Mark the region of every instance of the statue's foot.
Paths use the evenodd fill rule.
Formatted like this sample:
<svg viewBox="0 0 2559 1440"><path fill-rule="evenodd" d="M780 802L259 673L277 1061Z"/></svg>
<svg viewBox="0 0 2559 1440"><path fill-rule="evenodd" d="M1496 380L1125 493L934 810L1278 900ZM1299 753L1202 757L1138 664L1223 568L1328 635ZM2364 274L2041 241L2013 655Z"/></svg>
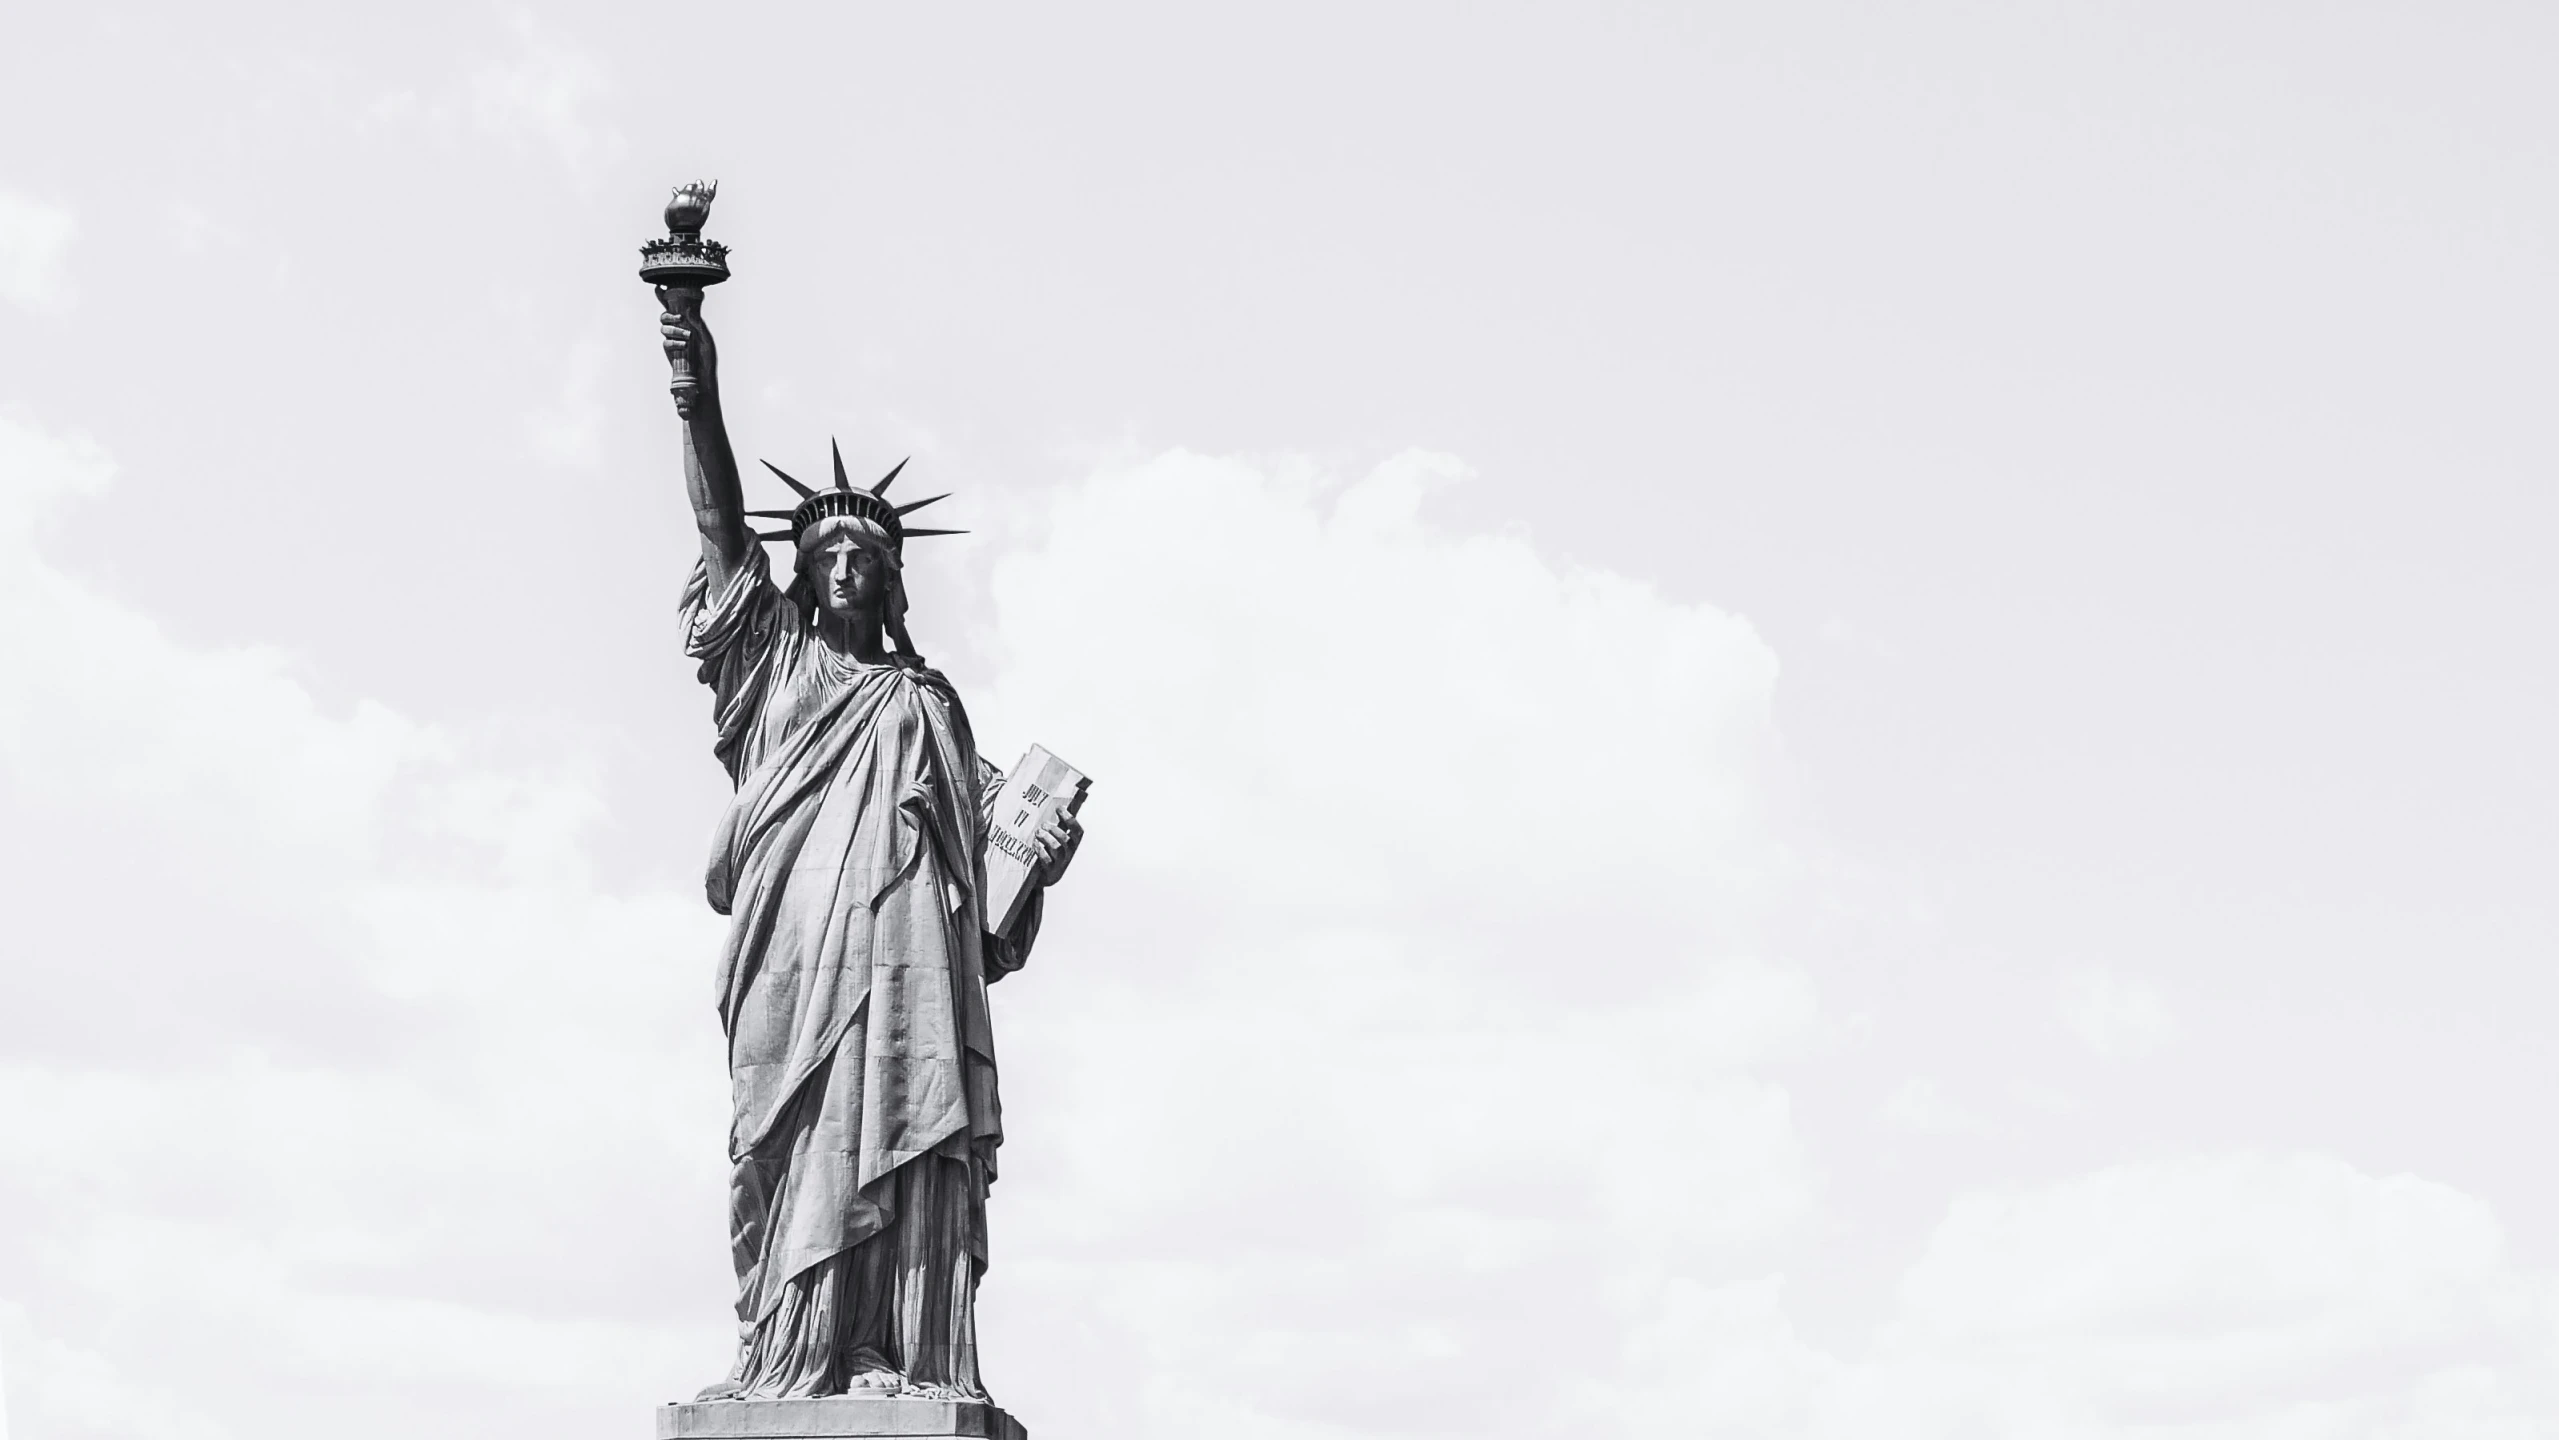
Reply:
<svg viewBox="0 0 2559 1440"><path fill-rule="evenodd" d="M743 1388L740 1382L733 1378L715 1383L701 1390L694 1398L694 1403L739 1399Z"/></svg>
<svg viewBox="0 0 2559 1440"><path fill-rule="evenodd" d="M905 1377L894 1370L877 1369L856 1373L847 1383L845 1393L856 1395L893 1395L905 1388Z"/></svg>

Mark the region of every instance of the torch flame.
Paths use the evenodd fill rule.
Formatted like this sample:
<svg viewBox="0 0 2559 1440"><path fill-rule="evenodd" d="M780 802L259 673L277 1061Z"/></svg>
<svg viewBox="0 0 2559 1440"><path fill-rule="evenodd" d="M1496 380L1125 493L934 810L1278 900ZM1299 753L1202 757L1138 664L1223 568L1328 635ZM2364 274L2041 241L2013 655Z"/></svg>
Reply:
<svg viewBox="0 0 2559 1440"><path fill-rule="evenodd" d="M717 192L717 181L695 181L676 188L665 210L665 220L671 234L683 236L698 236L706 223L711 203Z"/></svg>

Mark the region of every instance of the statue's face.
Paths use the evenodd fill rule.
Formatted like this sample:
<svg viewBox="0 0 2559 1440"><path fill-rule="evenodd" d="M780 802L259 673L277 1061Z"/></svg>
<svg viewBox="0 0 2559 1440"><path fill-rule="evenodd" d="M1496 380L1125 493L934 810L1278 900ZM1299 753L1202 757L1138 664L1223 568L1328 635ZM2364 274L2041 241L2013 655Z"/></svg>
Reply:
<svg viewBox="0 0 2559 1440"><path fill-rule="evenodd" d="M823 606L836 617L848 619L859 612L880 613L892 581L890 560L880 551L849 536L837 536L810 548L800 559L801 571L809 577Z"/></svg>

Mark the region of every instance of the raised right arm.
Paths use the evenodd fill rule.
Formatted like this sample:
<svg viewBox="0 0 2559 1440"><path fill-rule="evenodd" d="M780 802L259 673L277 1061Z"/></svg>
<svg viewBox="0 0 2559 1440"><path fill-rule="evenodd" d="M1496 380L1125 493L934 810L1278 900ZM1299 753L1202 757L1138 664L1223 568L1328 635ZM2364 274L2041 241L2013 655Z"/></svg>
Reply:
<svg viewBox="0 0 2559 1440"><path fill-rule="evenodd" d="M694 384L689 393L680 384L675 391L678 412L683 422L683 461L687 488L701 539L710 595L721 594L756 545L743 511L742 489L719 398L716 346L700 312L702 291L694 287L661 287L656 291L662 303L661 330L665 351L680 371L689 368Z"/></svg>

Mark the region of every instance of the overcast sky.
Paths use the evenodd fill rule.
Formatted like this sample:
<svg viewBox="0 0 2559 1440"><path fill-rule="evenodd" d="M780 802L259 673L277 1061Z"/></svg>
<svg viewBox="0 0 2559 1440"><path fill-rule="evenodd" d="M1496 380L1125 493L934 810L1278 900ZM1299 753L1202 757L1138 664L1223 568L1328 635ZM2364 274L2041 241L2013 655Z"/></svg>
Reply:
<svg viewBox="0 0 2559 1440"><path fill-rule="evenodd" d="M0 923L0 1410L7 1440L634 1436L729 1363L723 1073L700 871L725 788L673 611L693 549L651 299L632 272L672 183L714 176L736 278L709 298L740 454L818 471L830 439L973 532L910 551L916 641L955 678L999 764L1040 741L1094 775L1089 841L1027 969L995 992L1009 1125L981 1310L990 1388L1044 1440L1384 1440L1388 1437L2438 1437L2559 1435L2559 1162L2548 1139L2559 987L2559 570L2559 14L2527 5L793 6L18 6L0 61Z"/></svg>

